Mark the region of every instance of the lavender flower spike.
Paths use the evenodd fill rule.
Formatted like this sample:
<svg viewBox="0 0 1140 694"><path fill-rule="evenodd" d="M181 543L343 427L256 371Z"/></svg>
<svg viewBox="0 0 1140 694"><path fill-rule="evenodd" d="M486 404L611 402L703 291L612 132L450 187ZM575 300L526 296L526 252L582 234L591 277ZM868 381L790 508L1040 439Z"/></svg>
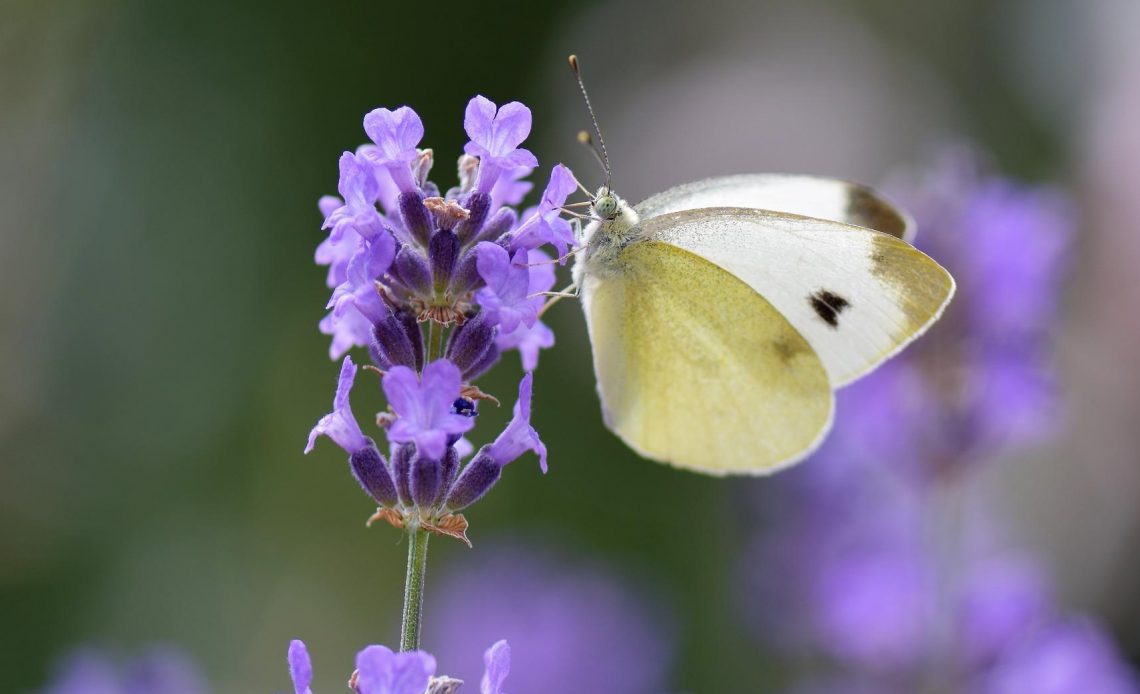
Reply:
<svg viewBox="0 0 1140 694"><path fill-rule="evenodd" d="M296 694L312 694L310 687L312 679L312 670L311 661L305 644L300 640L294 639L290 644L288 651L288 660L290 675Z"/></svg>
<svg viewBox="0 0 1140 694"><path fill-rule="evenodd" d="M359 694L423 694L436 668L436 662L433 656L423 651L414 651L395 653L386 647L377 645L367 647L357 655L356 664L357 670L356 689Z"/></svg>
<svg viewBox="0 0 1140 694"><path fill-rule="evenodd" d="M509 674L510 670L510 648L507 640L500 640L491 646L484 654L485 671L480 686L480 694L504 694L503 683Z"/></svg>
<svg viewBox="0 0 1140 694"><path fill-rule="evenodd" d="M388 438L395 443L415 443L419 454L438 461L443 455L451 437L463 434L474 426L474 419L453 413L453 404L460 394L461 376L458 367L446 360L437 360L424 367L422 379L417 379L415 372L408 367L396 366L386 373L383 380L383 389L392 408L398 416L388 431Z"/></svg>
<svg viewBox="0 0 1140 694"><path fill-rule="evenodd" d="M350 356L346 356L343 361L335 397L333 411L320 419L310 432L304 452L308 453L314 448L317 437L321 435L327 436L348 453L350 456L368 446L369 442L362 432L352 412L349 397L357 369Z"/></svg>
<svg viewBox="0 0 1140 694"><path fill-rule="evenodd" d="M503 171L523 167L536 168L539 162L530 151L517 147L529 136L532 120L530 109L518 102L510 102L499 108L484 96L476 96L468 104L463 125L471 141L464 146L466 153L480 158L480 169L476 189L482 193L490 193Z"/></svg>

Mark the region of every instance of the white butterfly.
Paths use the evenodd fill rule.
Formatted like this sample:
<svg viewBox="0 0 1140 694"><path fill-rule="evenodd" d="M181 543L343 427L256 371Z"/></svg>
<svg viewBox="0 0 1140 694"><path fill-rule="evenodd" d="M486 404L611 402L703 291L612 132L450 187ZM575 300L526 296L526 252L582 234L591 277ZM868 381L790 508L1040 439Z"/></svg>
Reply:
<svg viewBox="0 0 1140 694"><path fill-rule="evenodd" d="M610 189L608 181L592 199L593 222L583 231L584 252L575 260L574 277L585 310L605 424L641 456L687 469L714 474L767 474L802 460L823 441L833 417L833 390L866 374L924 332L939 317L955 292L954 280L946 270L907 242L914 228L909 218L872 190L845 181L790 175L750 175L715 178L679 186L631 207Z"/></svg>

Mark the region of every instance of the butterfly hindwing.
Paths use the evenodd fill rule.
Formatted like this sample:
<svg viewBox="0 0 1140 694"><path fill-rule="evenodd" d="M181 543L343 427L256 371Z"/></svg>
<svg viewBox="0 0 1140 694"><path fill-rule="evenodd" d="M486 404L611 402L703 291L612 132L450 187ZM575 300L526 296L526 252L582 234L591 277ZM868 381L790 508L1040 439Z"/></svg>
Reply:
<svg viewBox="0 0 1140 694"><path fill-rule="evenodd" d="M684 249L652 241L630 244L618 257L622 272L601 276L587 275L582 291L606 424L640 455L688 469L717 474L772 472L803 457L819 444L831 421L833 395L825 369L809 344L768 301L728 272Z"/></svg>

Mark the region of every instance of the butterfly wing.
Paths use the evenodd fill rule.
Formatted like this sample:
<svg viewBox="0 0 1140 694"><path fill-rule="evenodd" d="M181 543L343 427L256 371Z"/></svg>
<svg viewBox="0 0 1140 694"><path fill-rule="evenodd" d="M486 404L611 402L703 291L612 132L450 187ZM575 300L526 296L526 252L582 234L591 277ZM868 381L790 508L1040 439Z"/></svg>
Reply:
<svg viewBox="0 0 1140 694"><path fill-rule="evenodd" d="M768 301L802 335L821 360L835 386L845 385L866 373L924 332L939 316L954 293L955 283L949 273L927 256L897 237L858 226L765 210L733 208L707 208L668 213L642 221L633 232L639 237L680 247L731 273Z"/></svg>
<svg viewBox="0 0 1140 694"><path fill-rule="evenodd" d="M618 257L621 272L585 276L582 297L593 350L596 375L606 424L640 455L683 468L714 474L766 474L799 460L819 444L831 422L833 396L824 367L808 343L772 305L737 277L682 248L651 241L631 244Z"/></svg>
<svg viewBox="0 0 1140 694"><path fill-rule="evenodd" d="M634 208L642 220L669 213L692 209L719 207L734 207L770 210L836 221L877 230L909 241L913 239L914 225L909 216L870 188L843 180L797 175L771 174L751 174L712 178L677 186L647 199Z"/></svg>

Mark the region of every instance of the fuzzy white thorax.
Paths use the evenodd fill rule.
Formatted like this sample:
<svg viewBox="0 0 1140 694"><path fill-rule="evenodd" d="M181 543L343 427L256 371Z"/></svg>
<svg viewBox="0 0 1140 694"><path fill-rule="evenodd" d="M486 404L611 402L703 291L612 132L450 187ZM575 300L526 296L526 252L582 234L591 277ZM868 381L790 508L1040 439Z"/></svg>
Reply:
<svg viewBox="0 0 1140 694"><path fill-rule="evenodd" d="M573 278L576 286L581 287L581 282L585 274L608 275L620 270L617 259L620 252L624 247L635 240L634 229L640 220L636 211L621 198L612 193L607 193L617 201L617 211L611 218L593 221L584 228L581 242L586 248L581 257L574 263Z"/></svg>

